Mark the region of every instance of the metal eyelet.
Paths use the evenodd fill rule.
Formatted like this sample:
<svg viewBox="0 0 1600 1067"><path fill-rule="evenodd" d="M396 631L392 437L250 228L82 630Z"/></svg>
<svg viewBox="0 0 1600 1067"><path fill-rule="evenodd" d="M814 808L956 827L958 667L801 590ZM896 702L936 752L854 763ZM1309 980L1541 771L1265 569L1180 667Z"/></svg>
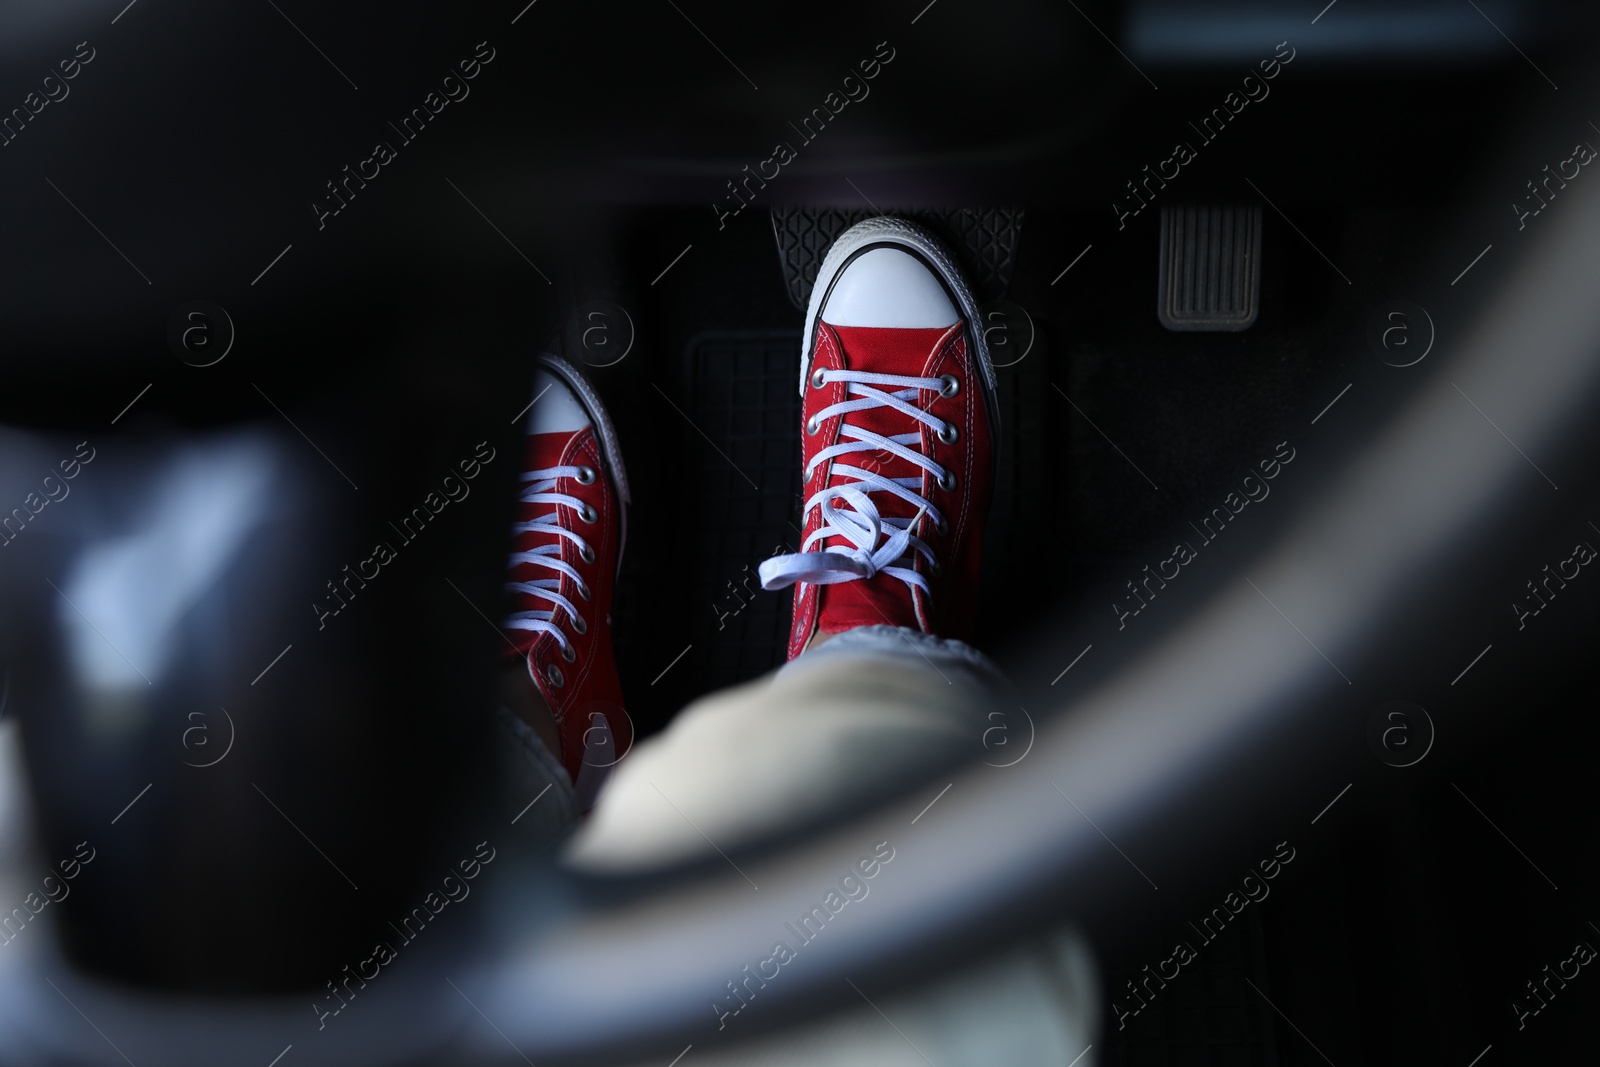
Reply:
<svg viewBox="0 0 1600 1067"><path fill-rule="evenodd" d="M584 619L574 615L570 620L573 631L582 636L588 632L588 625Z"/></svg>
<svg viewBox="0 0 1600 1067"><path fill-rule="evenodd" d="M579 556L582 561L587 564L592 564L596 558L596 554L591 546L586 543L579 548Z"/></svg>
<svg viewBox="0 0 1600 1067"><path fill-rule="evenodd" d="M561 688L564 684L564 674L557 665L552 664L547 667L545 673L548 681L554 688Z"/></svg>
<svg viewBox="0 0 1600 1067"><path fill-rule="evenodd" d="M577 589L580 597L587 602L592 600L592 593L587 584L579 582Z"/></svg>
<svg viewBox="0 0 1600 1067"><path fill-rule="evenodd" d="M952 444L958 439L959 435L958 429L954 423L946 422L940 429L937 434L939 440L946 445Z"/></svg>
<svg viewBox="0 0 1600 1067"><path fill-rule="evenodd" d="M930 564L930 571L933 576L940 576L942 573L942 565L935 557Z"/></svg>
<svg viewBox="0 0 1600 1067"><path fill-rule="evenodd" d="M593 468L586 466L580 466L577 471L576 480L580 485L588 485L593 483L596 479L596 473Z"/></svg>
<svg viewBox="0 0 1600 1067"><path fill-rule="evenodd" d="M955 396L959 392L960 386L959 379L952 375L947 374L940 377L941 384L940 395L946 398Z"/></svg>
<svg viewBox="0 0 1600 1067"><path fill-rule="evenodd" d="M957 482L954 472L947 470L941 474L938 480L938 484L940 489L946 492L951 492L956 488Z"/></svg>
<svg viewBox="0 0 1600 1067"><path fill-rule="evenodd" d="M590 524L594 523L597 519L597 512L589 503L584 503L578 512L578 516L583 523Z"/></svg>
<svg viewBox="0 0 1600 1067"><path fill-rule="evenodd" d="M826 370L823 368L819 368L811 375L811 384L813 388L822 388L826 383Z"/></svg>
<svg viewBox="0 0 1600 1067"><path fill-rule="evenodd" d="M947 536L949 532L949 525L947 520L940 514L935 523L935 527L940 536Z"/></svg>
<svg viewBox="0 0 1600 1067"><path fill-rule="evenodd" d="M561 649L562 658L569 663L574 662L576 658L576 650L570 645L564 645Z"/></svg>
<svg viewBox="0 0 1600 1067"><path fill-rule="evenodd" d="M807 421L805 428L807 435L814 435L820 430L821 424L819 420L814 418Z"/></svg>

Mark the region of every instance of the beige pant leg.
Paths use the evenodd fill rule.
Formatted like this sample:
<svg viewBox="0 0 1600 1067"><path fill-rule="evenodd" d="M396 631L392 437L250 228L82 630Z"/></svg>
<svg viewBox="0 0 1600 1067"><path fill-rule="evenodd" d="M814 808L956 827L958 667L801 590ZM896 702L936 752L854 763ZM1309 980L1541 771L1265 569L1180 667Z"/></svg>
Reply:
<svg viewBox="0 0 1600 1067"><path fill-rule="evenodd" d="M703 698L681 712L668 729L642 743L618 765L590 817L568 845L566 862L595 871L633 871L709 856L818 817L846 812L922 766L955 758L981 758L997 703L994 667L967 646L886 627L852 631L759 680ZM1068 1064L1085 1052L1099 1023L1101 999L1088 943L1065 923L1021 948L1012 948L931 985L805 1023L776 1037L727 1049L695 1048L696 1062L724 1067L751 1064L784 1067L827 1063L897 1067ZM1092 1067L1098 1057L1091 1051L1075 1067Z"/></svg>
<svg viewBox="0 0 1600 1067"><path fill-rule="evenodd" d="M664 732L638 745L615 769L588 821L580 829L568 852L573 862L593 870L637 869L714 854L810 819L847 809L914 768L982 750L986 708L973 684L900 659L821 655L798 660L788 669L702 699L685 709Z"/></svg>

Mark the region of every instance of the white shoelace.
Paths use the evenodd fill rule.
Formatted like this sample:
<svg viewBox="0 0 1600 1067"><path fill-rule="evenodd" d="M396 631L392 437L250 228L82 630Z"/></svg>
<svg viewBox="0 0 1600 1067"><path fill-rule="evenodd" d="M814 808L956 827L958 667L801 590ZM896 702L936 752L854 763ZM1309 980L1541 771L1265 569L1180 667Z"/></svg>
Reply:
<svg viewBox="0 0 1600 1067"><path fill-rule="evenodd" d="M535 609L517 612L508 617L503 624L504 628L554 634L565 658L575 655L569 640L554 620L557 608L564 610L578 633L586 633L587 623L579 614L576 605L559 592L560 576L505 583L508 590L542 599L554 605L548 610ZM558 478L579 476L579 466L560 466L523 473L520 478L525 484L520 500L524 503L544 503L567 506L579 511L589 507L581 499L554 491ZM549 568L571 578L581 590L587 587L575 568L560 558L561 544L558 540L530 550L512 553L507 566L530 563ZM559 511L553 510L532 520L513 524L513 533L538 532L573 541L581 554L592 553L592 548L581 536L559 524Z"/></svg>
<svg viewBox="0 0 1600 1067"><path fill-rule="evenodd" d="M928 582L909 566L913 549L937 567L931 547L910 532L925 513L941 527L944 521L932 503L913 490L921 485L921 475L893 479L849 463L835 462L831 472L852 479L854 484L824 486L806 501L802 526L813 508L821 508L822 525L805 540L799 552L775 556L762 562L758 568L763 588L774 591L798 582L820 585L872 578L877 573L887 574L928 594ZM946 422L912 403L922 391L941 391L946 380L846 370L820 371L821 382L847 382L847 399L819 410L812 418L818 424L834 416L888 406L941 433ZM920 429L887 437L845 422L840 426L840 442L819 450L803 471L808 482L817 467L841 456L881 450L911 463L941 480L950 472L908 445L921 443ZM910 518L883 517L869 493L890 492L918 509ZM853 547L831 546L814 551L811 546L832 536L844 537Z"/></svg>

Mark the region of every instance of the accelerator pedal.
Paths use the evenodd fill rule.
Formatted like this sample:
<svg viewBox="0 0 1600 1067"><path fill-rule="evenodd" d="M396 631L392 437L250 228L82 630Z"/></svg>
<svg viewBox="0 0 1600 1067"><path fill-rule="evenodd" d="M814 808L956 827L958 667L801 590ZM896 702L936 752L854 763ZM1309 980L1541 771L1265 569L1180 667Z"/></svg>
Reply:
<svg viewBox="0 0 1600 1067"><path fill-rule="evenodd" d="M1189 205L1162 206L1158 314L1162 326L1174 331L1238 332L1255 323L1259 308L1262 213L1260 205Z"/></svg>

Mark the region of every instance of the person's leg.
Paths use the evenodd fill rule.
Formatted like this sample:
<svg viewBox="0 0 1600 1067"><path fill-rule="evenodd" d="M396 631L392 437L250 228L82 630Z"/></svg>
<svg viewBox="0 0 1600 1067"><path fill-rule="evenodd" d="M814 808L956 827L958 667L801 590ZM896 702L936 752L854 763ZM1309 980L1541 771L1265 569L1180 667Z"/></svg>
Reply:
<svg viewBox="0 0 1600 1067"><path fill-rule="evenodd" d="M882 217L850 228L830 250L816 280L800 367L803 469L807 491L800 551L766 560L760 567L764 588L795 586L788 664L768 678L703 699L680 714L669 729L631 755L571 847L573 860L591 866L646 866L704 852L709 838L723 848L837 808L863 803L918 767L980 754L993 710L1015 711L997 698L1002 678L986 658L966 644L975 611L983 528L990 500L994 386L976 303L947 254L922 229Z"/></svg>
<svg viewBox="0 0 1600 1067"><path fill-rule="evenodd" d="M590 807L611 767L632 742L612 647L610 609L626 529L627 483L615 433L596 395L577 369L554 356L541 356L525 426L525 456L508 575L518 610L502 623L509 655L499 683L501 723L506 732L514 789L541 803L527 818L541 831L554 835L572 824Z"/></svg>
<svg viewBox="0 0 1600 1067"><path fill-rule="evenodd" d="M825 815L856 810L942 763L980 758L991 730L1017 712L993 663L966 643L975 607L982 528L989 502L992 378L974 302L949 260L924 233L885 218L854 227L830 251L816 282L802 364L804 471L808 493L801 551L762 563L763 584L770 589L796 583L788 664L762 679L700 700L631 753L566 851L566 863L594 871L636 870L706 857ZM925 1049L941 1064L1092 1063L1100 999L1087 944L1065 925L963 971L884 1002L892 1028L871 1004L732 1050L707 1049L708 1062L770 1065L922 1063Z"/></svg>
<svg viewBox="0 0 1600 1067"><path fill-rule="evenodd" d="M929 767L981 755L1001 678L987 659L965 644L881 625L848 631L761 679L704 697L680 712L666 730L638 744L617 771L566 852L571 861L590 870L644 869L710 855L889 794L899 782Z"/></svg>

